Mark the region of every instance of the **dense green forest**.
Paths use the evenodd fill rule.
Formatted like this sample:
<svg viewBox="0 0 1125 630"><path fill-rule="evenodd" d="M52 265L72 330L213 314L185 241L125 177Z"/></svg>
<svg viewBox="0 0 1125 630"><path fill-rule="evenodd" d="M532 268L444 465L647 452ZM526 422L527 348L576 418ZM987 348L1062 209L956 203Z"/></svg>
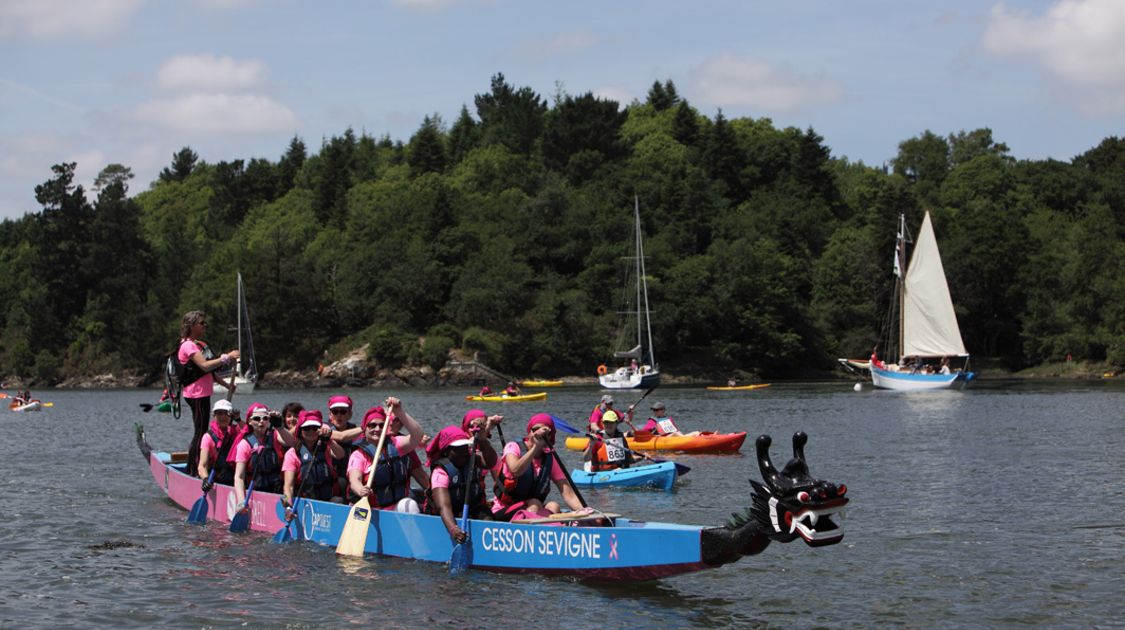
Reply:
<svg viewBox="0 0 1125 630"><path fill-rule="evenodd" d="M406 143L345 130L313 152L296 136L277 161L258 158L209 164L185 146L148 190L130 197L131 169L115 163L102 171L89 194L73 180L76 164L59 164L35 191L42 210L0 224L0 373L46 385L79 375L139 371L156 376L161 355L174 347L181 313L196 308L207 311L219 346L232 342L224 328L235 320L235 271L245 278L259 364L266 370L314 367L325 354L370 343L370 355L383 365L443 364L451 348L485 352L491 365L513 374L590 374L615 349L623 260L629 253L634 195L640 200L655 343L665 372L739 369L775 378L830 369L836 356L865 356L878 338L892 287L892 250L900 212L914 231L930 209L968 351L1014 368L1066 357L1125 365L1125 142L1113 136L1068 162L1016 160L988 128L939 135L927 130L902 142L888 166L873 167L836 156L813 129L776 128L770 120L703 114L678 94L672 81L653 83L645 101L623 105L591 95L557 94L548 99L497 74L451 124L429 116Z"/></svg>

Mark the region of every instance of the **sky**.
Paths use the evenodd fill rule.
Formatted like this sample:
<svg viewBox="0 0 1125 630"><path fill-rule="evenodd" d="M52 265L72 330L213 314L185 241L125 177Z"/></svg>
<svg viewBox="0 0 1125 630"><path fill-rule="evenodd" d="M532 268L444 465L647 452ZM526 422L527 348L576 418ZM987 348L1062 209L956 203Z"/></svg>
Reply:
<svg viewBox="0 0 1125 630"><path fill-rule="evenodd" d="M942 135L988 127L1017 159L1071 159L1110 137L1125 134L1125 0L851 0L329 0L0 0L0 220L40 211L33 188L52 178L51 165L77 161L77 180L88 189L103 167L116 162L132 169L131 195L146 190L179 149L188 145L206 162L256 158L279 159L295 135L313 152L346 129L407 142L428 114L451 124L476 94L487 93L496 72L517 88L530 87L551 104L558 94L594 94L621 102L643 101L653 81L673 80L679 94L706 116L770 118L777 127L813 128L836 157L878 166L896 156L898 144L927 130Z"/></svg>

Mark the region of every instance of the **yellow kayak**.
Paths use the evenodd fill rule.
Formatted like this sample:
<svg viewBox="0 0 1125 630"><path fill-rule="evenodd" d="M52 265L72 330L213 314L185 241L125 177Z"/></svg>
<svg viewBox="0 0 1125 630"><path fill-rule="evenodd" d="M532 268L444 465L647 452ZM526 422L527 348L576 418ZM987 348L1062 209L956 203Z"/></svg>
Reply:
<svg viewBox="0 0 1125 630"><path fill-rule="evenodd" d="M737 386L709 386L705 389L712 391L743 391L754 390L769 387L769 383L764 384L757 384Z"/></svg>
<svg viewBox="0 0 1125 630"><path fill-rule="evenodd" d="M520 382L520 385L528 387L554 387L561 386L565 383L561 380L525 380Z"/></svg>
<svg viewBox="0 0 1125 630"><path fill-rule="evenodd" d="M547 396L547 392L538 393L514 396L492 395L485 396L473 395L466 396L466 400L473 401L496 402L525 402L546 400Z"/></svg>

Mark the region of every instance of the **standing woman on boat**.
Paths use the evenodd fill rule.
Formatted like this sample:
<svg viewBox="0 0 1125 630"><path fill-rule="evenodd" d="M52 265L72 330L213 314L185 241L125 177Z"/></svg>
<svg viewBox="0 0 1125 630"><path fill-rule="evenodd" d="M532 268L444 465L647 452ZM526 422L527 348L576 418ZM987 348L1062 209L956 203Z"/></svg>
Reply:
<svg viewBox="0 0 1125 630"><path fill-rule="evenodd" d="M211 398L216 380L211 373L215 370L230 365L240 357L239 351L235 349L215 357L213 352L201 338L207 331L206 315L200 310L186 312L182 319L180 329L180 341L176 358L182 369L183 396L191 410L194 430L188 453L187 472L192 475L196 474L200 456L200 443L208 428L208 423L211 413ZM222 386L229 388L233 386L219 381Z"/></svg>
<svg viewBox="0 0 1125 630"><path fill-rule="evenodd" d="M495 498L492 507L493 517L499 521L507 521L525 516L542 517L559 512L560 506L554 501L543 504L550 491L551 481L557 486L564 501L574 511L582 510L584 506L565 476L564 471L557 465L552 452L556 434L554 421L549 414L541 413L532 416L527 425L527 433L521 442L511 442L505 445L501 461L502 492Z"/></svg>

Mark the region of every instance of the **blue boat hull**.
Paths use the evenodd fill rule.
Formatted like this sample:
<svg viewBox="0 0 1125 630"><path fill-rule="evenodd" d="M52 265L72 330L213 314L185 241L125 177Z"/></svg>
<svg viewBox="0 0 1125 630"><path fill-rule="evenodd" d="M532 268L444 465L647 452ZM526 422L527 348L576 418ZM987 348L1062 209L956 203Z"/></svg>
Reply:
<svg viewBox="0 0 1125 630"><path fill-rule="evenodd" d="M667 491L672 490L677 474L674 462L663 462L655 464L597 472L588 472L584 470L574 470L571 474L572 481L577 485L587 487L605 487L609 486L658 488Z"/></svg>
<svg viewBox="0 0 1125 630"><path fill-rule="evenodd" d="M873 385L878 388L905 391L948 389L959 383L963 385L974 377L973 372L957 372L949 374L932 374L914 373L903 371L893 371L881 369L872 365L870 369Z"/></svg>

